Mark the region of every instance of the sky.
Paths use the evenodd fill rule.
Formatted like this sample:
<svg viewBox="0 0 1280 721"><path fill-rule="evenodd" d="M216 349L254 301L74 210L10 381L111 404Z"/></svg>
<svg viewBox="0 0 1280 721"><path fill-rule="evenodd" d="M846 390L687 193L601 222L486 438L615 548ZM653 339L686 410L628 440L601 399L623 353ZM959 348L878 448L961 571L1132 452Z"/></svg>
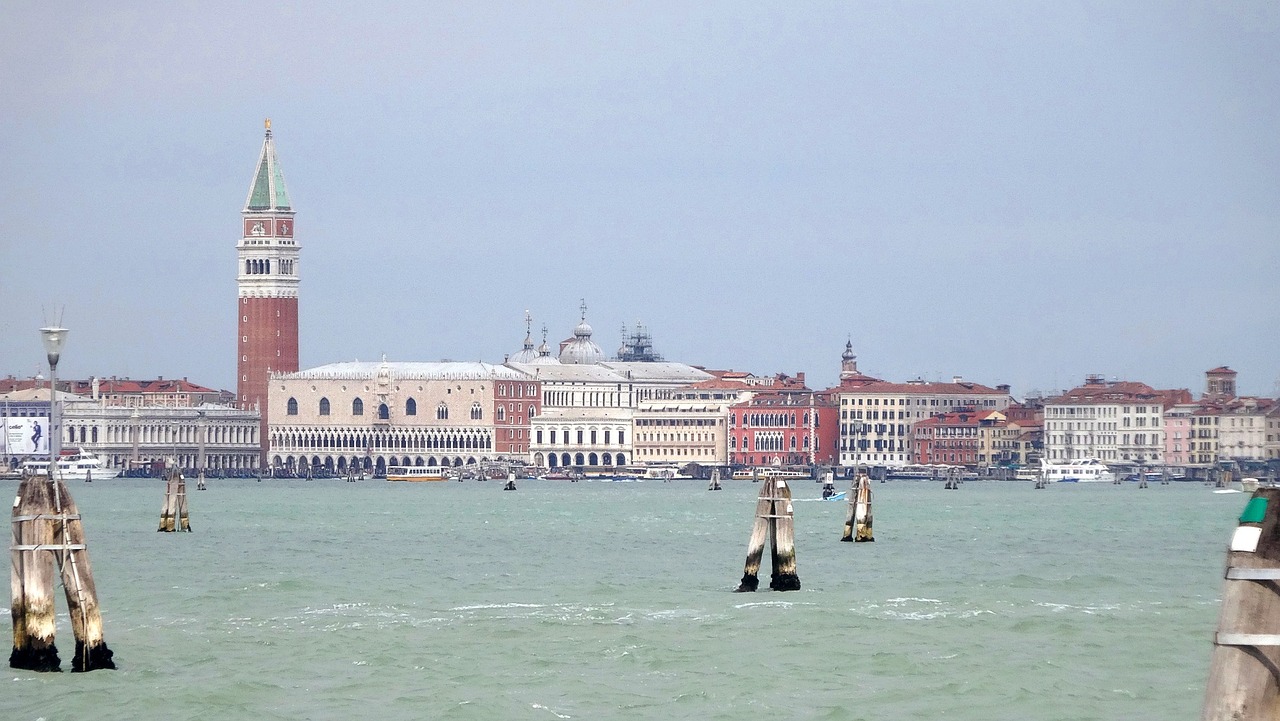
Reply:
<svg viewBox="0 0 1280 721"><path fill-rule="evenodd" d="M1205 369L1229 364L1243 393L1280 396L1280 7L1273 2L537 2L260 2L52 3L12 0L0 6L0 375L31 376L45 363L37 329L59 313L70 333L59 376L185 377L207 386L235 389L236 252L241 216L269 116L301 243L300 366L355 360L501 360L522 347L526 309L553 344L571 335L584 299L596 342L612 355L625 325L645 324L666 359L762 374L805 372L811 388L836 384L845 340L852 340L861 372L890 380L965 378L990 385L1009 383L1016 397L1074 387L1089 373L1200 392Z"/></svg>

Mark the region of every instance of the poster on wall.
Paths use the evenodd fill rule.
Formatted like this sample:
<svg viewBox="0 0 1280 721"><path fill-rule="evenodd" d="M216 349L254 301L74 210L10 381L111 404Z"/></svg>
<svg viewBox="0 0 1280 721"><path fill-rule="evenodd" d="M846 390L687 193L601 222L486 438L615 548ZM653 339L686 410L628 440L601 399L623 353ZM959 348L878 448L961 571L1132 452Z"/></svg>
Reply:
<svg viewBox="0 0 1280 721"><path fill-rule="evenodd" d="M5 419L4 446L4 453L8 456L37 455L49 455L49 440L48 433L49 423L47 417L12 417Z"/></svg>

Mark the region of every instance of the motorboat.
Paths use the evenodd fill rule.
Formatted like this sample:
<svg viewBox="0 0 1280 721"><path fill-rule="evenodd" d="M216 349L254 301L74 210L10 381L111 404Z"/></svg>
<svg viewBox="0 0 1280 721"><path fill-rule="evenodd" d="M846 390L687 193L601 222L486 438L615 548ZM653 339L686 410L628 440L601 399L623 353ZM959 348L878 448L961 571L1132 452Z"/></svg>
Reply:
<svg viewBox="0 0 1280 721"><path fill-rule="evenodd" d="M1095 458L1071 460L1065 463L1043 463L1041 467L1041 478L1047 482L1114 482L1117 476L1104 464Z"/></svg>
<svg viewBox="0 0 1280 721"><path fill-rule="evenodd" d="M416 482L432 482L449 480L449 473L443 467L423 466L388 466L386 473L386 481Z"/></svg>
<svg viewBox="0 0 1280 721"><path fill-rule="evenodd" d="M80 450L72 452L64 452L57 461L57 474L64 480L74 480L97 481L115 478L120 474L120 470L106 467L96 455ZM49 460L28 460L21 465L23 473L48 476Z"/></svg>

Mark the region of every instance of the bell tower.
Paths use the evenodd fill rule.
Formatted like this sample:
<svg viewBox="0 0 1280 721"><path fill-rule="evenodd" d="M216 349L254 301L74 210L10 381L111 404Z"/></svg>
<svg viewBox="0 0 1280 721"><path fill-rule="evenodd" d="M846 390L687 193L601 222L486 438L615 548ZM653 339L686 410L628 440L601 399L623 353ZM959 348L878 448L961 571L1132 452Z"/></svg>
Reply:
<svg viewBox="0 0 1280 721"><path fill-rule="evenodd" d="M294 237L294 215L276 154L270 119L265 122L265 138L242 215L242 237L237 244L238 275L237 400L241 408L259 410L261 415L260 434L260 468L267 468L267 387L271 372L293 372L298 370L298 326L299 246Z"/></svg>

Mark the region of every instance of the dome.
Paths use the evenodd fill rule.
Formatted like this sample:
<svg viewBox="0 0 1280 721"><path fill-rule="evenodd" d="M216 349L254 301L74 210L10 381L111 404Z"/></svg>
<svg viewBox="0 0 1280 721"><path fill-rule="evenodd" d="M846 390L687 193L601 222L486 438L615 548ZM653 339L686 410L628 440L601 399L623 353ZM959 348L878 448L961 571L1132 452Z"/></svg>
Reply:
<svg viewBox="0 0 1280 721"><path fill-rule="evenodd" d="M529 363L534 361L538 355L534 348L534 344L531 332L531 317L526 310L526 337L524 340L522 349L509 357L508 362Z"/></svg>
<svg viewBox="0 0 1280 721"><path fill-rule="evenodd" d="M856 357L853 351L851 341L850 339L846 344L845 350L842 354L842 360L847 361L851 361Z"/></svg>
<svg viewBox="0 0 1280 721"><path fill-rule="evenodd" d="M574 339L566 343L560 354L559 361L563 364L596 364L605 360L605 355L598 345L591 340L592 329L585 319L586 309L585 301L581 307L582 315L580 323L574 328Z"/></svg>
<svg viewBox="0 0 1280 721"><path fill-rule="evenodd" d="M594 364L602 362L605 358L602 350L593 342L589 336L576 338L565 346L560 355L559 362L565 364Z"/></svg>
<svg viewBox="0 0 1280 721"><path fill-rule="evenodd" d="M544 324L542 331L543 333L543 340L540 346L538 347L536 356L529 362L534 365L559 365L560 361L551 355L550 349L546 341L546 336L547 330Z"/></svg>

